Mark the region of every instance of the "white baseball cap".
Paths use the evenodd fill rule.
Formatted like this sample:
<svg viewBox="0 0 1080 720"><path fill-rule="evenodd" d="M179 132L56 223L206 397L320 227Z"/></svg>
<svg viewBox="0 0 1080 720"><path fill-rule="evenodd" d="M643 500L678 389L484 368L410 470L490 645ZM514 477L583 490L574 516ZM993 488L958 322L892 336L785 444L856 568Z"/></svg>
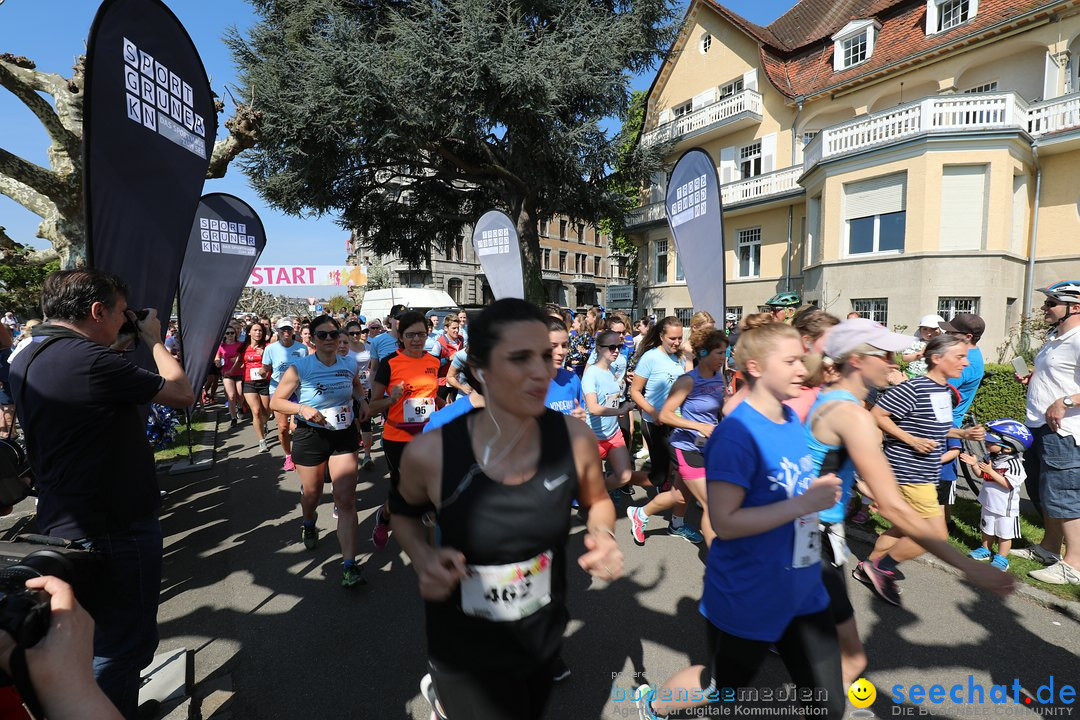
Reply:
<svg viewBox="0 0 1080 720"><path fill-rule="evenodd" d="M293 329L293 321L287 318L283 318L277 322L276 327L275 325L276 330L281 330L287 328L291 330Z"/></svg>
<svg viewBox="0 0 1080 720"><path fill-rule="evenodd" d="M939 329L941 323L946 322L941 316L934 314L923 315L918 327L924 327L936 329Z"/></svg>
<svg viewBox="0 0 1080 720"><path fill-rule="evenodd" d="M853 318L843 321L829 330L825 338L824 354L831 358L840 358L861 345L868 345L889 352L899 352L910 346L912 338L890 331L882 325L865 318Z"/></svg>

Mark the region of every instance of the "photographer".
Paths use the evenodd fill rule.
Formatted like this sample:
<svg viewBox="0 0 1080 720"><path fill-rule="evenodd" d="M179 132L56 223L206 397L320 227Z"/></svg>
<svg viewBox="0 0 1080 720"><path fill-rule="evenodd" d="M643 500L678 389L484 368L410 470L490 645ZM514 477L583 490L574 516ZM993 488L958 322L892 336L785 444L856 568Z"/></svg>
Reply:
<svg viewBox="0 0 1080 720"><path fill-rule="evenodd" d="M25 657L31 683L47 718L51 720L119 720L120 714L95 683L92 673L92 642L94 631L94 622L76 600L71 586L54 576L32 578L27 581L27 588L43 590L50 595L51 620L47 634L34 646L25 650ZM11 636L0 632L0 670L12 675L12 654L16 646Z"/></svg>
<svg viewBox="0 0 1080 720"><path fill-rule="evenodd" d="M162 533L156 516L160 500L152 452L145 438L144 420L137 407L152 401L180 409L194 403L193 391L180 365L161 343L161 325L153 309L136 322L138 338L151 348L158 374L139 368L111 348L125 324L137 318L127 307L127 287L119 278L99 271L85 269L54 272L45 280L41 306L49 321L35 328L34 344L16 357L11 370L11 384L38 493L38 532L67 539L100 553L105 564L92 602L86 604L96 623L93 668L100 687L126 718L136 717L141 669L151 661L158 642L156 619L162 563Z"/></svg>

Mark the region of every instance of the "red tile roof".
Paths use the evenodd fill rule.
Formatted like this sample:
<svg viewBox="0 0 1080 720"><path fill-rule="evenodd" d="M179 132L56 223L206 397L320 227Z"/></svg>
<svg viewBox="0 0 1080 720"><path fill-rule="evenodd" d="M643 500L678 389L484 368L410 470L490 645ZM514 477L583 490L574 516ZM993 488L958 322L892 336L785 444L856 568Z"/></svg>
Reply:
<svg viewBox="0 0 1080 720"><path fill-rule="evenodd" d="M976 18L942 33L926 36L926 0L802 0L766 28L754 24L719 4L716 0L702 0L706 5L751 36L760 43L762 65L770 80L780 92L791 98L811 96L883 72L897 64L912 60L925 53L948 50L965 41L985 37L988 31L1012 29L997 26L1011 19L1033 13L1033 17L1017 20L1021 22L1033 21L1055 10L1080 4L1080 0L980 0ZM871 60L841 72L834 72L832 35L852 20L875 18L881 25Z"/></svg>

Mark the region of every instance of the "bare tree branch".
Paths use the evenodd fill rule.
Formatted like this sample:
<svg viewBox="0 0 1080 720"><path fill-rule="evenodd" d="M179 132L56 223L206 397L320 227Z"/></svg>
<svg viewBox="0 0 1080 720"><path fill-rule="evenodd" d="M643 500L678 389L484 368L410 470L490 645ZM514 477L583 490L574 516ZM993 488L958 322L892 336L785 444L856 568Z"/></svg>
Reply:
<svg viewBox="0 0 1080 720"><path fill-rule="evenodd" d="M62 148L69 157L75 158L79 152L79 140L63 123L55 109L37 92L44 89L45 84L41 82L34 82L35 76L42 75L33 70L18 67L0 57L0 85L11 92L37 116L54 142ZM66 84L61 92L67 92Z"/></svg>
<svg viewBox="0 0 1080 720"><path fill-rule="evenodd" d="M47 197L12 177L0 174L0 193L10 198L32 212L40 216L44 216L51 211L55 211L56 205Z"/></svg>
<svg viewBox="0 0 1080 720"><path fill-rule="evenodd" d="M235 115L224 122L225 126L229 131L229 136L215 142L207 172L206 178L219 178L225 175L229 165L241 152L254 146L258 141L259 126L262 118L262 113L248 105L241 103L236 105Z"/></svg>
<svg viewBox="0 0 1080 720"><path fill-rule="evenodd" d="M0 147L0 178L5 176L10 179L14 179L49 199L58 206L66 207L70 206L70 186L57 174L40 166L25 160Z"/></svg>

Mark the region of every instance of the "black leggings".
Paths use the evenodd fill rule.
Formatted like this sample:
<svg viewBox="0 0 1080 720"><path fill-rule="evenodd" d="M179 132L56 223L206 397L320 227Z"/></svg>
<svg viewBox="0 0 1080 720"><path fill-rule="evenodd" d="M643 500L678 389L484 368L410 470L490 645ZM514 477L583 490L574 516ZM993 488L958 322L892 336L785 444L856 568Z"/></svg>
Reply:
<svg viewBox="0 0 1080 720"><path fill-rule="evenodd" d="M813 717L823 716L841 719L846 706L840 662L840 652L836 631L836 625L829 610L825 609L816 613L795 617L775 645L792 680L802 693L805 688L815 698L804 703L804 707L821 708ZM747 688L769 653L771 643L746 639L723 632L707 621L708 640L713 656L711 678L722 695L725 688ZM825 698L816 697L822 689Z"/></svg>
<svg viewBox="0 0 1080 720"><path fill-rule="evenodd" d="M553 673L549 664L544 664L538 669L525 674L492 671L483 673L455 669L431 660L429 666L438 700L450 720L537 720L543 716L553 684Z"/></svg>
<svg viewBox="0 0 1080 720"><path fill-rule="evenodd" d="M672 459L669 438L672 427L643 420L642 425L642 433L650 454L651 468L649 472L649 478L653 485L659 488L668 478Z"/></svg>

